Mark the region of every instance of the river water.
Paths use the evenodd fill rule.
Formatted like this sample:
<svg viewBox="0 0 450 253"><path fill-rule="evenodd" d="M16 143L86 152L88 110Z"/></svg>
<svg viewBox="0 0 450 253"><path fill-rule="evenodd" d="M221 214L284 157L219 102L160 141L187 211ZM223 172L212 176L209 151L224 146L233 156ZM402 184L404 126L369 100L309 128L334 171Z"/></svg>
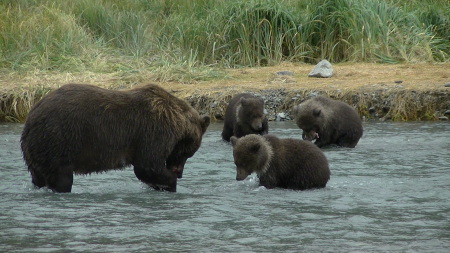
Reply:
<svg viewBox="0 0 450 253"><path fill-rule="evenodd" d="M450 245L450 124L446 122L417 122L411 123L365 122L364 135L355 149L333 147L324 149L332 174L326 189L303 191L260 188L254 175L244 181L236 182L231 146L220 139L222 124L213 122L205 135L201 148L187 163L183 178L178 183L178 193L159 192L150 189L135 178L132 168L85 176L75 176L72 194L55 194L45 189L35 189L22 159L19 142L23 124L0 124L0 252L255 252L448 252ZM270 122L270 132L280 137L300 138L302 132L291 122Z"/></svg>

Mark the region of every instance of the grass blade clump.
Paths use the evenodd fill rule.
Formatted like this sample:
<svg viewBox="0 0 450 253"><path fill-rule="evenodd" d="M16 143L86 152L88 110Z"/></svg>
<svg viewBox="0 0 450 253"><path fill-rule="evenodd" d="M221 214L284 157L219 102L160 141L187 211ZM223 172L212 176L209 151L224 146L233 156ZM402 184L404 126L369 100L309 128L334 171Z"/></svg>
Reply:
<svg viewBox="0 0 450 253"><path fill-rule="evenodd" d="M5 11L0 12L0 45L0 67L15 70L37 68L45 70L54 69L77 69L82 66L80 56L86 55L86 49L94 50L91 37L76 21L74 17L63 12L55 6L48 6L43 5L27 8L23 8L20 6L12 6Z"/></svg>
<svg viewBox="0 0 450 253"><path fill-rule="evenodd" d="M15 89L7 95L3 95L0 99L0 122L24 122L28 113L32 106L49 92L50 92L50 89L42 86L37 87L27 88L26 89L19 87Z"/></svg>
<svg viewBox="0 0 450 253"><path fill-rule="evenodd" d="M225 33L221 36L228 40L222 43L223 49L219 56L225 58L232 65L242 65L246 66L261 65L273 65L285 60L291 59L302 60L304 51L300 50L303 45L300 40L300 35L297 31L297 20L287 6L275 1L237 1L239 2L229 6L222 12L224 26L220 29Z"/></svg>
<svg viewBox="0 0 450 253"><path fill-rule="evenodd" d="M85 28L98 39L105 41L107 46L123 50L125 54L130 54L138 58L148 53L151 49L152 42L151 39L151 24L147 18L147 9L141 9L140 6L133 5L127 6L123 2L107 1L94 1L84 0L84 1L76 1L72 11L80 23ZM149 6L144 7L149 8Z"/></svg>
<svg viewBox="0 0 450 253"><path fill-rule="evenodd" d="M407 12L399 6L395 6L386 1L366 0L335 0L317 1L311 0L308 5L308 16L305 23L301 28L309 33L308 43L314 48L313 59L327 58L334 62L349 61L413 62L420 61L433 61L433 55L437 48L432 46L439 41L428 28L421 25L416 16Z"/></svg>

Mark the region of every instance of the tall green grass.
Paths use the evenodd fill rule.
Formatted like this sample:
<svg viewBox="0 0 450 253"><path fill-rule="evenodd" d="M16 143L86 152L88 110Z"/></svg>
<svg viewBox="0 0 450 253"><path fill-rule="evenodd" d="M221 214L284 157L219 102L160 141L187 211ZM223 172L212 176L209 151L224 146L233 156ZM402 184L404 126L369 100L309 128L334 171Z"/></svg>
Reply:
<svg viewBox="0 0 450 253"><path fill-rule="evenodd" d="M420 22L417 13L408 11L401 6L395 6L385 1L363 0L328 0L324 1L311 1L307 18L304 27L309 35L308 44L315 46L316 57L327 58L334 62L347 61L362 61L399 62L438 61L448 59L448 51L444 48L435 47L435 43L441 39L430 27Z"/></svg>
<svg viewBox="0 0 450 253"><path fill-rule="evenodd" d="M0 4L0 68L4 71L29 71L36 70L113 72L121 70L124 65L128 69L145 69L154 71L160 80L176 80L188 76L184 81L199 78L212 78L218 72L207 72L204 68L273 65L284 61L313 62L325 58L333 62L355 61L372 62L421 62L448 61L450 48L450 3L445 0L408 1L380 0L227 0L148 0L81 0L75 1L53 0L2 0Z"/></svg>
<svg viewBox="0 0 450 253"><path fill-rule="evenodd" d="M78 69L84 65L83 60L79 55L85 55L87 50L95 51L99 49L93 40L91 35L81 26L78 23L74 16L66 13L52 5L36 5L23 7L20 2L15 5L11 4L8 6L0 6L0 67L15 70L35 68L44 69L57 69L61 70L72 69Z"/></svg>

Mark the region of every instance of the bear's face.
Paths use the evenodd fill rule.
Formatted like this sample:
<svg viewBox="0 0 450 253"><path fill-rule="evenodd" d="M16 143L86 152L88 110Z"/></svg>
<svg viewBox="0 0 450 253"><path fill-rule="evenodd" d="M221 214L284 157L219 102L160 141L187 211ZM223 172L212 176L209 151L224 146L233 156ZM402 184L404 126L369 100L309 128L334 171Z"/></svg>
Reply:
<svg viewBox="0 0 450 253"><path fill-rule="evenodd" d="M269 165L272 154L272 150L270 146L266 140L260 135L251 134L243 137L239 139L234 136L230 139L231 143L233 147L233 152L234 162L236 166L236 180L241 181L254 172L258 173L262 173L266 170Z"/></svg>
<svg viewBox="0 0 450 253"><path fill-rule="evenodd" d="M247 125L252 129L256 131L261 131L263 127L263 122L265 118L264 109L264 101L260 98L246 98L242 97L237 108L237 122Z"/></svg>
<svg viewBox="0 0 450 253"><path fill-rule="evenodd" d="M166 161L166 168L176 174L178 178L182 178L183 173L185 164L188 158L192 157L195 153L200 147L202 141L202 137L210 123L210 116L202 116L197 124L199 126L193 131L188 132L184 138L178 141Z"/></svg>
<svg viewBox="0 0 450 253"><path fill-rule="evenodd" d="M303 130L302 137L305 140L311 141L319 138L319 134L321 131L321 127L323 124L323 114L321 108L312 108L307 105L298 105L294 107L295 121L299 128Z"/></svg>

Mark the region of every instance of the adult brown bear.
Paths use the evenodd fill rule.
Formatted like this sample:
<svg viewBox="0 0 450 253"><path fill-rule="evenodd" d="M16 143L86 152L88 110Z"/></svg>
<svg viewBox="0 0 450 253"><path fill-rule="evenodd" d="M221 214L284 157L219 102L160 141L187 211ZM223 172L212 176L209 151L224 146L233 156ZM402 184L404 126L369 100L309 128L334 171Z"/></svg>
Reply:
<svg viewBox="0 0 450 253"><path fill-rule="evenodd" d="M89 85L75 84L67 84L47 95L32 108L26 120L21 139L22 152L34 185L41 187L46 186L56 192L71 192L73 181L73 173L86 174L122 168L133 164L135 174L138 179L154 188L176 192L177 178L181 178L186 160L193 155L200 147L203 135L210 123L209 116L202 116L184 101L177 98L158 86L151 84L125 91L112 91Z"/></svg>
<svg viewBox="0 0 450 253"><path fill-rule="evenodd" d="M222 135L223 140L230 141L230 136L235 136L239 138L248 134L258 134L263 135L268 133L268 121L264 113L264 100L249 93L241 93L236 95L230 100L226 110L223 130Z"/></svg>
<svg viewBox="0 0 450 253"><path fill-rule="evenodd" d="M346 103L321 96L316 96L294 107L293 111L296 123L303 131L302 138L310 141L315 140L315 144L319 147L321 147L332 144L340 146L354 148L357 144L363 133L362 122L357 113L356 110Z"/></svg>
<svg viewBox="0 0 450 253"><path fill-rule="evenodd" d="M252 173L256 172L259 179L259 184L269 189L277 187L289 189L300 190L319 188L325 187L330 177L330 172L328 162L322 151L316 146L308 141L288 138L283 140L271 134L260 136L261 135L250 134L239 139L235 137L231 137L231 143L233 147L233 155L236 168L236 180L243 180Z"/></svg>

